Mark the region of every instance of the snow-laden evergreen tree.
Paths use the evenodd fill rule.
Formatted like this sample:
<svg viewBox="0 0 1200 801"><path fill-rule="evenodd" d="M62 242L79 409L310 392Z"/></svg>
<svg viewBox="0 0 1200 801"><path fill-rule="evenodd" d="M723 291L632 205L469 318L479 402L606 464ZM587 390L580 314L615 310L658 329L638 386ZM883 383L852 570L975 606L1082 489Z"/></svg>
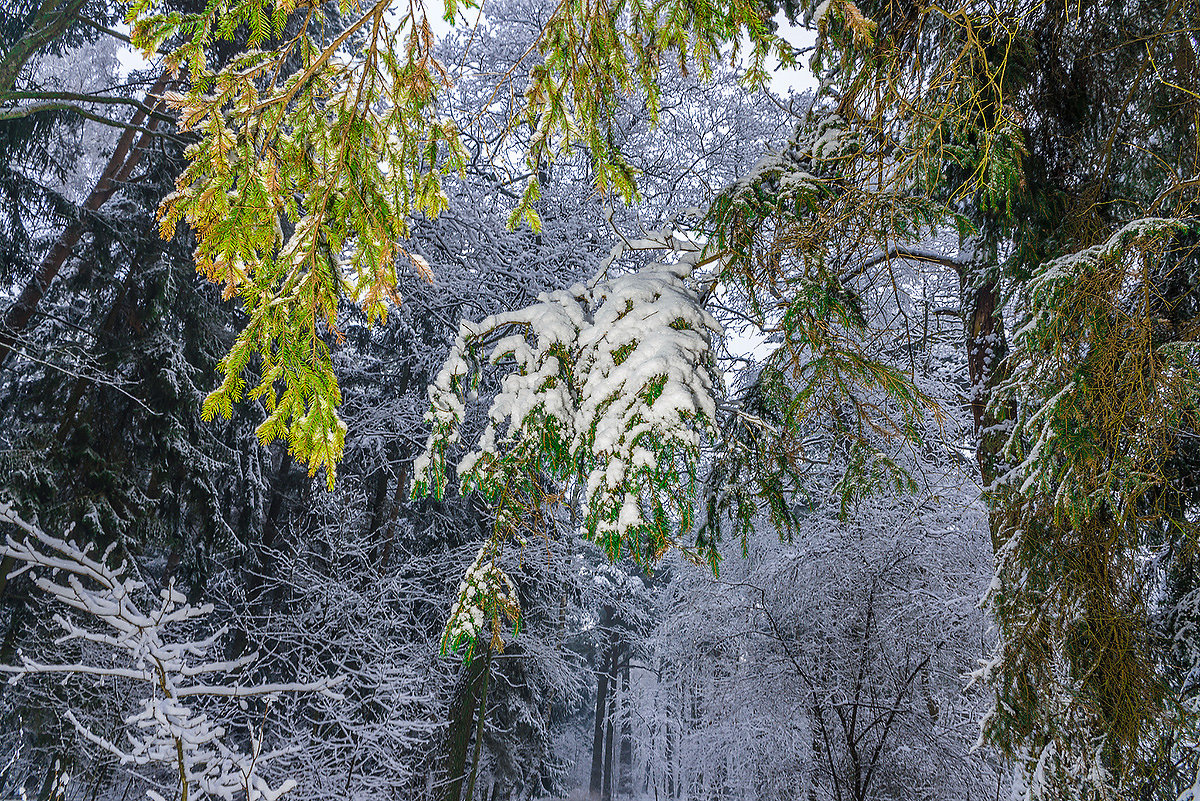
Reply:
<svg viewBox="0 0 1200 801"><path fill-rule="evenodd" d="M12 56L32 37L49 36L21 66L18 89L77 94L84 111L101 106L110 126L89 121L80 129L74 103L67 112L26 108L38 97L20 96L20 113L0 112L3 136L19 137L27 122L55 118L55 127L21 140L2 164L17 186L4 196L17 210L6 233L20 243L21 259L3 264L15 288L4 310L0 383L5 499L45 527L71 531L82 547L110 547L151 585L174 585L197 603L216 572L212 556L241 546L247 523L268 505L254 488L262 485L259 453L249 437L255 422L239 418L222 431L203 424L197 406L214 385L211 372L227 343L234 316L194 271L187 241L163 242L152 215L177 172L181 150L167 116L146 109L139 99L158 71L121 75L112 47L79 44L79 37L29 26L33 17L21 17ZM116 727L131 698L114 685L109 697L73 683L57 686L25 681L4 693L4 758L9 765L4 792L57 793L65 774L97 791L121 785L131 778L68 723L64 711L84 707ZM57 633L50 624L49 599L20 575L8 581L13 557L3 561L4 637L0 662L13 665L16 653L48 654ZM65 13L70 24L97 33L75 14L99 25L112 19L113 8L59 9L25 9L39 18ZM48 207L32 202L34 189L54 195L59 205ZM114 92L128 102L105 102L112 86L128 83Z"/></svg>

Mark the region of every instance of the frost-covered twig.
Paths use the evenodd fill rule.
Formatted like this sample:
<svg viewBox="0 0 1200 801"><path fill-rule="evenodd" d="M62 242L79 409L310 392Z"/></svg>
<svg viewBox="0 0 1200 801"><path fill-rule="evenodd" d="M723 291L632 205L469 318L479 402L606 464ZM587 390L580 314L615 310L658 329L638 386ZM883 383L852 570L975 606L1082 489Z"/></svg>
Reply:
<svg viewBox="0 0 1200 801"><path fill-rule="evenodd" d="M136 710L125 718L125 744L118 744L98 735L69 709L62 714L84 738L117 757L124 765L167 767L177 778L181 801L204 798L274 801L295 786L290 779L274 785L263 775L263 767L278 753L264 752L262 739L251 730L249 754L227 742L225 727L196 707L194 698L270 696L283 692L334 694L339 677L306 683L222 684L221 680L256 661L257 653L229 661L209 658L225 629L199 639L189 639L174 629L211 614L213 606L188 604L186 597L169 585L154 597L143 582L129 576L126 562L110 568L111 548L98 558L71 540L54 537L22 518L6 503L0 503L0 520L21 530L22 537L9 536L0 551L20 563L13 576L28 572L35 586L81 616L54 615L64 632L58 642L78 640L101 646L112 662L104 667L93 664L43 664L22 655L20 666L0 666L0 671L11 674L10 683L30 674L74 674L127 679L143 688ZM153 801L164 801L162 794L147 789Z"/></svg>

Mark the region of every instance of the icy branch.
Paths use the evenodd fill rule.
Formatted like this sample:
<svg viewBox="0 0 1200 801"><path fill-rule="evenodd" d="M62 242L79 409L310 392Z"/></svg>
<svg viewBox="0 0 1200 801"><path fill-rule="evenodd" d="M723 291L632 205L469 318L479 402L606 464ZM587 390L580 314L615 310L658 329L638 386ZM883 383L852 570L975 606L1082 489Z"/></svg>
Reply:
<svg viewBox="0 0 1200 801"><path fill-rule="evenodd" d="M98 559L71 540L54 537L21 518L7 503L0 503L0 520L18 528L20 537L9 536L0 553L19 562L13 576L28 572L34 585L81 616L54 615L64 632L59 641L81 640L101 646L109 664L44 664L23 656L21 666L0 666L12 682L31 674L72 674L129 680L142 689L136 710L124 719L127 744L119 745L95 733L69 709L63 715L83 737L118 758L122 764L168 768L179 784L180 800L218 798L227 801L274 801L295 786L290 779L274 785L262 774L272 755L262 751L262 741L251 732L249 754L227 743L225 727L196 707L193 699L268 696L286 692L320 693L332 697L341 677L307 683L227 684L220 681L255 661L256 655L228 661L210 658L223 630L199 639L188 639L178 625L208 616L213 607L190 605L183 594L168 586L155 597L142 581L129 577L126 562L110 568L108 551ZM211 677L205 684L194 681L203 674Z"/></svg>

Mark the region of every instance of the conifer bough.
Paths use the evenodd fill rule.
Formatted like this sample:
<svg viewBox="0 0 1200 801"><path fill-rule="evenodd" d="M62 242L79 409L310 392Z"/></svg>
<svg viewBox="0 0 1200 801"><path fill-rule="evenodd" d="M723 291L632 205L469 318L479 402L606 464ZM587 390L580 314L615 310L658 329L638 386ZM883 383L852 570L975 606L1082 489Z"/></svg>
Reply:
<svg viewBox="0 0 1200 801"><path fill-rule="evenodd" d="M244 397L262 403L268 415L256 432L263 443L282 438L311 472L324 468L331 488L347 431L338 414L341 396L329 349L338 338L338 306L342 300L360 305L371 322L386 320L388 303L398 303L396 261L408 258L428 279L429 265L402 247L413 215L435 216L447 206L442 178L465 167L466 153L454 123L439 114L439 93L449 86L450 74L437 60L426 5L419 0L409 2L340 0L336 15L297 0L211 0L198 12L182 12L151 0L134 0L129 11L134 43L150 55L162 49L169 69L187 80L189 91L168 95L183 128L201 136L187 151L188 164L160 210L162 235L170 238L182 220L196 232L196 268L241 304L249 320L220 365L225 380L205 401L204 416L228 415ZM533 132L526 152L531 174L511 219L537 228L538 166L579 143L592 155L596 189L630 199L636 195L634 171L614 145L610 134L616 105L623 94L642 92L652 117L657 111L660 70L669 62L707 74L731 43L735 58L743 32L748 33L751 53L746 83L762 85L769 52L790 63L790 49L768 31L761 7L750 0L589 3L565 0L558 5L539 36L518 120ZM246 48L220 67L211 62L213 44L238 38ZM446 21L457 22L481 4L448 0L440 8ZM257 365L257 380L246 381Z"/></svg>

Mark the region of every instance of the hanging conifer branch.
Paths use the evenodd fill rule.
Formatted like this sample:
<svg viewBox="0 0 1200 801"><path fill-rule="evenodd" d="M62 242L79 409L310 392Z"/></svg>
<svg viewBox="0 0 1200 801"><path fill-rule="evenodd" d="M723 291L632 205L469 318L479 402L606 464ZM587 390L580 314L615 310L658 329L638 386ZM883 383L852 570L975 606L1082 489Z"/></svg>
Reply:
<svg viewBox="0 0 1200 801"><path fill-rule="evenodd" d="M327 45L317 27L326 23L313 6L245 0L230 4L213 0L196 13L162 10L151 0L138 0L130 8L134 42L150 55L166 44L169 69L187 74L191 91L168 98L181 114L181 128L202 135L188 151L189 165L161 209L162 236L171 237L182 220L197 232L196 268L240 303L250 319L221 365L224 381L205 403L205 416L228 415L242 398L261 401L269 416L257 431L263 443L282 437L312 473L324 467L331 486L346 434L337 412L341 397L327 342L338 337L337 308L342 299L361 304L370 321L385 319L388 302L398 302L394 261L413 215L436 216L446 205L441 178L464 167L466 155L454 124L439 117L437 101L448 75L433 55L433 37L422 1L394 11L389 0L340 6L360 15ZM747 81L762 85L764 59L773 49L789 64L791 52L767 32L760 9L752 3L701 5L675 0L655 6L560 3L535 44L542 60L531 69L528 92L512 123L526 122L534 132L527 154L531 169L582 141L592 154L598 190L633 197L635 175L611 140L617 98L635 89L646 93L649 112L655 114L664 51L708 74L724 46L749 30L753 54ZM231 39L243 25L248 31L248 50L214 73L207 51L214 42ZM536 227L537 177L531 179L512 217ZM451 0L442 7L445 20L455 21L461 5ZM257 383L247 392L245 373L259 360Z"/></svg>

